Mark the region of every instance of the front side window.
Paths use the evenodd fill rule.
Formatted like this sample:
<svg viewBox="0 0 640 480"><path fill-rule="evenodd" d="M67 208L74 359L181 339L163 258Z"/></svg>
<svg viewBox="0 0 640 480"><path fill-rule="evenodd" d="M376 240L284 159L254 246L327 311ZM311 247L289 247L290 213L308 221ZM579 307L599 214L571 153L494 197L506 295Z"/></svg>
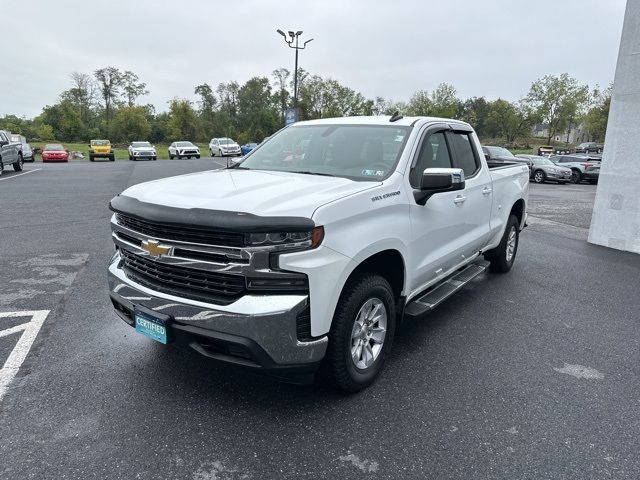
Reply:
<svg viewBox="0 0 640 480"><path fill-rule="evenodd" d="M236 168L288 172L342 177L357 181L378 181L388 176L394 168L402 152L410 131L411 127L369 125L320 124L294 126L283 129L271 138L243 161Z"/></svg>
<svg viewBox="0 0 640 480"><path fill-rule="evenodd" d="M416 163L410 174L410 183L415 188L419 188L424 170L428 168L451 168L452 164L447 145L444 132L431 133L429 137L424 140L421 146Z"/></svg>

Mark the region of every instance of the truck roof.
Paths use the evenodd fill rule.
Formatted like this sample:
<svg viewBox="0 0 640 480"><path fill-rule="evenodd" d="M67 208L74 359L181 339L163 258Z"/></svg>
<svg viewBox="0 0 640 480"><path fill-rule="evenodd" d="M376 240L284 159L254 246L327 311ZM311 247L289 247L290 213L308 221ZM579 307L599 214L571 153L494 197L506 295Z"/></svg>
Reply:
<svg viewBox="0 0 640 480"><path fill-rule="evenodd" d="M466 122L458 120L434 117L418 116L409 116L403 117L393 122L390 122L391 115L383 115L381 116L358 116L344 117L326 118L314 120L310 120L297 122L292 125L297 125L348 124L368 125L413 126L417 121L430 122L435 122L454 123L469 126Z"/></svg>

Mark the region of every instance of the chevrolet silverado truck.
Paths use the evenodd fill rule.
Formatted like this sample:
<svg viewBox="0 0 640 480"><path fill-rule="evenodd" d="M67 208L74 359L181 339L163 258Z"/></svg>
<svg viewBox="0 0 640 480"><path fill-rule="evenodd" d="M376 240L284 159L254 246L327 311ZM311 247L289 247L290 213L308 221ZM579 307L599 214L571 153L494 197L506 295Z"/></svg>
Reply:
<svg viewBox="0 0 640 480"><path fill-rule="evenodd" d="M106 158L110 161L115 161L115 153L113 148L109 140L102 140L98 139L96 140L91 140L89 146L89 160L93 162L97 158Z"/></svg>
<svg viewBox="0 0 640 480"><path fill-rule="evenodd" d="M421 317L486 269L508 273L516 258L520 233L526 224L529 176L526 164L512 164L489 169L476 134L468 124L454 119L383 117L360 117L304 121L285 127L230 168L167 178L132 186L111 200L111 225L115 251L107 269L111 301L118 316L138 332L159 342L184 344L202 355L301 382L310 380L317 369L343 391L356 392L373 383L390 352L397 326L404 317Z"/></svg>
<svg viewBox="0 0 640 480"><path fill-rule="evenodd" d="M18 141L13 141L11 132L0 130L0 176L4 171L5 166L12 165L15 171L22 171L24 161L22 147L22 143Z"/></svg>

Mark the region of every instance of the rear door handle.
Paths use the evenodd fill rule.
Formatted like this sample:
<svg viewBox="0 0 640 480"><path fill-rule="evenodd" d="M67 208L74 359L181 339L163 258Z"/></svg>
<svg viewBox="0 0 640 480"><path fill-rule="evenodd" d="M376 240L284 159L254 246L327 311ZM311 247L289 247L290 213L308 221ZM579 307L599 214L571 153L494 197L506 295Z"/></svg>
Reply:
<svg viewBox="0 0 640 480"><path fill-rule="evenodd" d="M454 204L461 204L465 202L466 201L466 197L464 196L458 195L460 196L456 196L454 200Z"/></svg>
<svg viewBox="0 0 640 480"><path fill-rule="evenodd" d="M482 189L482 194L486 196L492 193L492 189L488 187L486 187Z"/></svg>

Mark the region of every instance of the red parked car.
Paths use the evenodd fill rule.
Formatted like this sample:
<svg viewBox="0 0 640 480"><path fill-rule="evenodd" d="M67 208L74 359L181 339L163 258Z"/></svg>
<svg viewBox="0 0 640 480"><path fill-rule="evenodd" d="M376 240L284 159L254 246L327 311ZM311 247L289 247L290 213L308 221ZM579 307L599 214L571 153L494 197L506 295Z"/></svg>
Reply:
<svg viewBox="0 0 640 480"><path fill-rule="evenodd" d="M59 161L68 162L69 155L67 150L60 144L47 144L43 149L41 154L43 162L52 161Z"/></svg>

